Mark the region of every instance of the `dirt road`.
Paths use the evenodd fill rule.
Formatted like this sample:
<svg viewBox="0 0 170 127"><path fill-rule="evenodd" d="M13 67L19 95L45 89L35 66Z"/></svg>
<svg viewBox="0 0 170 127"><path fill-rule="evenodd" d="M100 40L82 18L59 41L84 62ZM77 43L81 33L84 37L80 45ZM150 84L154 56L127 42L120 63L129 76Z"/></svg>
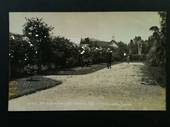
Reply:
<svg viewBox="0 0 170 127"><path fill-rule="evenodd" d="M122 64L113 65L111 70L107 69L106 68L90 74L80 75L61 76L51 75L46 77L57 80L61 80L64 82L60 85L46 90L41 91L28 95L14 99L9 101L9 111L39 111L46 110L44 111L59 110L166 110L165 103L165 89L157 85L146 85L142 83L142 79L145 75L141 72L141 68L145 66L143 63L129 63L131 64L124 63L120 63Z"/></svg>

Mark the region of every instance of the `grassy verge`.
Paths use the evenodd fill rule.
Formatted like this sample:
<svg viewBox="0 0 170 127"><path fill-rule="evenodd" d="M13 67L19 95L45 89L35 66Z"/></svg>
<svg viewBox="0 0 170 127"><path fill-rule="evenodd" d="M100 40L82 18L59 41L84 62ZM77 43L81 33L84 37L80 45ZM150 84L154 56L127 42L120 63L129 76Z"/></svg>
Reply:
<svg viewBox="0 0 170 127"><path fill-rule="evenodd" d="M145 66L141 69L144 74L150 79L151 79L150 82L151 80L150 84L159 85L164 88L166 87L166 74L165 70L164 72L162 68L153 66L145 65L147 66ZM147 79L142 79L145 80L150 81Z"/></svg>
<svg viewBox="0 0 170 127"><path fill-rule="evenodd" d="M106 63L100 63L102 64L97 64L91 65L87 67L80 67L70 68L62 69L54 70L42 73L44 75L78 75L91 73L95 72L104 68L106 68ZM117 64L120 62L115 62L113 63L112 64L112 65Z"/></svg>
<svg viewBox="0 0 170 127"><path fill-rule="evenodd" d="M56 86L57 85L61 84L61 81L58 81L43 77L39 76L34 76L31 80L29 76L29 78L25 78L14 80L9 82L9 99L11 99L25 95L33 93L37 91L45 89Z"/></svg>
<svg viewBox="0 0 170 127"><path fill-rule="evenodd" d="M30 77L21 78L17 79L15 79L9 82L9 99L11 99L25 95L30 94L37 91L45 89L61 84L61 81L58 81L50 79L40 76L34 76L33 79L30 79ZM77 75L86 74L90 73L95 72L104 68L106 68L106 63L101 63L103 64L99 64L91 65L87 67L78 67L67 69L57 70L49 71L42 74L44 75ZM117 62L115 62L111 64L113 65L119 63Z"/></svg>

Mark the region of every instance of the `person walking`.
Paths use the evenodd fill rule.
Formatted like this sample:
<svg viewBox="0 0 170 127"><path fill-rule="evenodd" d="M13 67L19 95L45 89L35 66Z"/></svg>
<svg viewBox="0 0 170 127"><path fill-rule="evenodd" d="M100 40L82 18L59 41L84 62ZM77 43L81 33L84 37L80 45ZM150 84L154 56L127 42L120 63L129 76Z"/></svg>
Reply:
<svg viewBox="0 0 170 127"><path fill-rule="evenodd" d="M112 57L112 51L108 50L107 55L107 59L106 57L107 61L106 60L107 63L107 68L110 69L111 69Z"/></svg>
<svg viewBox="0 0 170 127"><path fill-rule="evenodd" d="M127 62L129 65L130 60L130 56L128 54L127 58Z"/></svg>

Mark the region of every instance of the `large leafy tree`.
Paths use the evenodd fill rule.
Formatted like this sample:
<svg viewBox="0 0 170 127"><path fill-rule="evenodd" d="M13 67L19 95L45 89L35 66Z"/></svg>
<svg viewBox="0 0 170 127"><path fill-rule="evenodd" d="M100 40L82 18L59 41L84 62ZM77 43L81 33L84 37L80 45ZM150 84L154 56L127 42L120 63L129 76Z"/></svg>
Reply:
<svg viewBox="0 0 170 127"><path fill-rule="evenodd" d="M167 12L161 11L163 12L158 12L161 18L161 24L160 22L161 26L161 31L165 38L166 38L166 34L167 30L166 32L167 25L166 21L167 17Z"/></svg>
<svg viewBox="0 0 170 127"><path fill-rule="evenodd" d="M128 54L126 53L130 52L128 50L128 45L127 44L120 41L121 42L117 42L118 47L117 51L118 50L119 55L123 58L124 57L124 53Z"/></svg>
<svg viewBox="0 0 170 127"><path fill-rule="evenodd" d="M53 60L52 58L53 63L54 63L58 66L64 67L68 67L75 66L78 62L78 57L79 53L78 50L78 46L70 41L70 40L63 37L61 37L57 36L59 37L54 37L51 42L53 43L51 43L52 47L51 45L52 49L51 47L52 54Z"/></svg>
<svg viewBox="0 0 170 127"><path fill-rule="evenodd" d="M142 45L142 54L147 55L152 45L149 40L143 40Z"/></svg>
<svg viewBox="0 0 170 127"><path fill-rule="evenodd" d="M151 37L147 40L143 40L140 36L136 36L132 41L131 39L128 45L129 50L129 54L138 54L138 50L141 50L141 54L145 54L143 55L147 54L152 45L153 45L151 39L152 41L153 37ZM153 29L155 29L154 27ZM139 49L140 48L142 49Z"/></svg>
<svg viewBox="0 0 170 127"><path fill-rule="evenodd" d="M135 38L133 40L135 43L137 50L138 55L141 55L142 51L142 44L143 40L142 40L141 36L135 36Z"/></svg>
<svg viewBox="0 0 170 127"><path fill-rule="evenodd" d="M159 12L160 18L161 16L160 28L156 27L158 26L153 26L149 29L154 33L149 37L149 41L153 42L152 43L152 46L148 54L148 61L151 65L162 66L160 67L165 67L166 61L166 26L167 28L166 23L166 12Z"/></svg>
<svg viewBox="0 0 170 127"><path fill-rule="evenodd" d="M165 66L166 62L166 44L167 30L167 25L166 21L167 17L167 12L162 11L164 12L159 12L159 14L161 18L161 24L160 22L161 26L161 38L160 36L161 40L161 43L162 41L161 46L162 47L161 49L162 51L160 52L162 52L161 56L162 54L162 58L161 62L162 60L162 65Z"/></svg>
<svg viewBox="0 0 170 127"><path fill-rule="evenodd" d="M10 68L12 73L11 76L16 76L24 70L24 66L30 63L34 63L34 57L35 53L33 47L30 43L30 42L23 38L26 38L23 35L15 34L10 33L9 36L9 52Z"/></svg>
<svg viewBox="0 0 170 127"><path fill-rule="evenodd" d="M30 42L33 46L36 52L37 56L37 63L39 67L39 71L40 69L41 64L47 64L49 62L50 54L51 54L50 51L51 51L50 48L51 47L50 44L50 33L53 29L53 27L47 25L42 19L43 18L26 18L26 24L25 22L23 32L24 36L28 37Z"/></svg>
<svg viewBox="0 0 170 127"><path fill-rule="evenodd" d="M132 54L130 55L135 54L141 54L142 52L142 47L144 46L143 43L144 42L140 36L135 36L133 40L130 40L129 45L128 43L129 50L129 54Z"/></svg>
<svg viewBox="0 0 170 127"><path fill-rule="evenodd" d="M131 39L128 45L129 51L129 53L130 55L135 54L137 54L137 49L138 51L137 47L137 43L136 43L132 40Z"/></svg>

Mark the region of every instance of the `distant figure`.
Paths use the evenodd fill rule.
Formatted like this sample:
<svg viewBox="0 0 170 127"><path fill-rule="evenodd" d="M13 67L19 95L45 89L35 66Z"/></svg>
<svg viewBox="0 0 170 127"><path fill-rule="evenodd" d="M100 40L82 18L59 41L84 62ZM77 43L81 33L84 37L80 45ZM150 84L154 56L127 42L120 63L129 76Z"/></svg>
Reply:
<svg viewBox="0 0 170 127"><path fill-rule="evenodd" d="M80 51L79 58L80 64L82 68L84 65L84 60L83 62L84 58L85 51L83 47Z"/></svg>
<svg viewBox="0 0 170 127"><path fill-rule="evenodd" d="M127 62L129 65L130 60L130 56L128 54L127 58Z"/></svg>
<svg viewBox="0 0 170 127"><path fill-rule="evenodd" d="M112 52L110 51L107 52L107 58L106 56L107 62L106 60L107 64L107 68L110 69L111 69L112 56Z"/></svg>
<svg viewBox="0 0 170 127"><path fill-rule="evenodd" d="M81 53L79 56L79 59L81 67L83 67L83 55Z"/></svg>

